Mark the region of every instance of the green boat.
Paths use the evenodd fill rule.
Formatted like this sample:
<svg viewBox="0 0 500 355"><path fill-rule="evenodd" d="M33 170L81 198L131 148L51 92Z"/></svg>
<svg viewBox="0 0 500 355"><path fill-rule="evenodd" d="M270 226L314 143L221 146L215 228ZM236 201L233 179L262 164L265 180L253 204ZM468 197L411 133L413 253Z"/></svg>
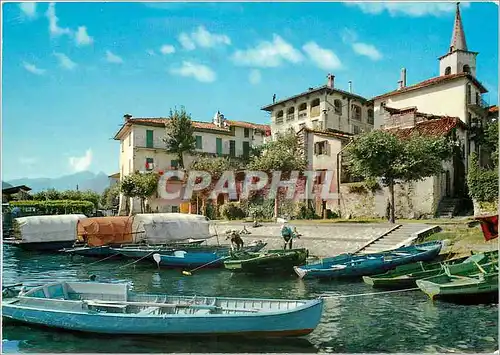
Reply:
<svg viewBox="0 0 500 355"><path fill-rule="evenodd" d="M301 248L303 249L279 250L272 250L262 253L254 253L246 252L234 253L229 260L224 261L224 265L226 269L234 272L258 274L268 273L287 272L294 273L293 267L305 264L309 253L307 249Z"/></svg>
<svg viewBox="0 0 500 355"><path fill-rule="evenodd" d="M363 277L363 281L374 288L389 289L400 289L416 287L416 281L422 279L438 275L443 273L443 265L447 265L468 264L462 271L455 268L459 274L467 273L478 269L474 265L469 265L474 262L481 264L485 264L498 259L498 250L477 254L471 256L451 259L440 262L433 261L429 262L418 262L401 266L382 274Z"/></svg>
<svg viewBox="0 0 500 355"><path fill-rule="evenodd" d="M461 264L449 266L444 266L444 273L436 276L416 281L417 286L432 299L438 298L451 301L464 302L491 301L498 302L498 263L496 261L481 265L477 263L469 263L469 265ZM475 266L475 270L473 272L470 267L471 264Z"/></svg>

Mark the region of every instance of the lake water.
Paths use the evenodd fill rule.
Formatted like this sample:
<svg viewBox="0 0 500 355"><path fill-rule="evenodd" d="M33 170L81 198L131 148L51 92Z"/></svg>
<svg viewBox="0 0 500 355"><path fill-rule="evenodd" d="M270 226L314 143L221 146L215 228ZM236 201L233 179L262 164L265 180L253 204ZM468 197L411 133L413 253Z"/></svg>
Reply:
<svg viewBox="0 0 500 355"><path fill-rule="evenodd" d="M498 305L457 305L438 301L432 302L420 290L358 297L331 298L326 301L322 320L317 329L307 337L295 339L250 339L206 338L180 338L115 336L115 337L70 332L3 322L3 353L63 353L168 353L175 352L192 353L203 352L234 353L297 352L304 353L411 352L416 353L431 352L492 352L498 349ZM223 270L199 270L191 276L183 276L180 270L158 270L154 264L140 262L133 266L121 267L131 260L110 260L88 265L98 259L49 254L22 251L9 246L4 246L3 261L3 284L20 283L41 284L58 280L87 280L92 273L98 276L98 281L109 282L130 282L135 292L145 292L215 296L293 298L312 298L322 294L347 295L377 292L362 282L334 282L303 281L294 276L286 277L254 277L232 274Z"/></svg>

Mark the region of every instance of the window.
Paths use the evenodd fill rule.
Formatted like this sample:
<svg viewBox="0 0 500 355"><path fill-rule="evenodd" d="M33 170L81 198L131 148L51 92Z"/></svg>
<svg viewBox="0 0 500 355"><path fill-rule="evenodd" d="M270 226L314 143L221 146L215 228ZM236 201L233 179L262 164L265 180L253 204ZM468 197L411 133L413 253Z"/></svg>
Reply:
<svg viewBox="0 0 500 355"><path fill-rule="evenodd" d="M330 146L329 142L325 140L326 141L316 142L314 145L314 154L317 155L330 155Z"/></svg>
<svg viewBox="0 0 500 355"><path fill-rule="evenodd" d="M145 169L149 171L152 170L153 170L154 166L154 162L153 158L146 158L146 160Z"/></svg>
<svg viewBox="0 0 500 355"><path fill-rule="evenodd" d="M177 169L179 164L178 160L171 160L170 166L173 168Z"/></svg>
<svg viewBox="0 0 500 355"><path fill-rule="evenodd" d="M476 92L476 104L479 105L481 104L481 97L479 93L480 92Z"/></svg>
<svg viewBox="0 0 500 355"><path fill-rule="evenodd" d="M250 152L250 143L248 142L243 142L243 157L247 158L248 156L249 158Z"/></svg>
<svg viewBox="0 0 500 355"><path fill-rule="evenodd" d="M149 148L153 148L153 130L146 130L146 147Z"/></svg>
<svg viewBox="0 0 500 355"><path fill-rule="evenodd" d="M235 142L234 140L230 140L229 143L229 153L231 157L235 157Z"/></svg>
<svg viewBox="0 0 500 355"><path fill-rule="evenodd" d="M202 136L196 136L196 149L202 149Z"/></svg>
<svg viewBox="0 0 500 355"><path fill-rule="evenodd" d="M290 107L287 111L287 115L286 119L287 121L291 121L294 120L295 116L295 109L294 107Z"/></svg>
<svg viewBox="0 0 500 355"><path fill-rule="evenodd" d="M303 103L299 105L299 109L298 116L299 119L302 119L307 117L307 103Z"/></svg>
<svg viewBox="0 0 500 355"><path fill-rule="evenodd" d="M351 107L352 109L352 119L358 120L361 121L361 107L357 105L353 104Z"/></svg>
<svg viewBox="0 0 500 355"><path fill-rule="evenodd" d="M451 73L451 67L449 66L447 67L446 67L445 71L445 75L450 75Z"/></svg>
<svg viewBox="0 0 500 355"><path fill-rule="evenodd" d="M222 156L222 138L216 138L216 152L217 156Z"/></svg>
<svg viewBox="0 0 500 355"><path fill-rule="evenodd" d="M343 115L342 114L342 101L338 99L334 100L334 110L335 114Z"/></svg>
<svg viewBox="0 0 500 355"><path fill-rule="evenodd" d="M244 137L247 138L249 137L250 133L250 129L248 128L244 128Z"/></svg>
<svg viewBox="0 0 500 355"><path fill-rule="evenodd" d="M310 115L311 117L315 117L320 115L320 101L319 99L315 99L311 102Z"/></svg>
<svg viewBox="0 0 500 355"><path fill-rule="evenodd" d="M230 131L231 135L233 135L234 137L235 133L235 128L237 127L233 126L230 126Z"/></svg>
<svg viewBox="0 0 500 355"><path fill-rule="evenodd" d="M469 73L471 72L470 67L469 65L464 65L463 68L463 72L465 73Z"/></svg>
<svg viewBox="0 0 500 355"><path fill-rule="evenodd" d="M277 113L276 118L276 123L279 124L283 122L283 110L281 110Z"/></svg>
<svg viewBox="0 0 500 355"><path fill-rule="evenodd" d="M361 132L361 130L359 126L355 125L351 126L353 127L353 134L360 134Z"/></svg>
<svg viewBox="0 0 500 355"><path fill-rule="evenodd" d="M179 206L172 206L171 208L171 212L174 213L179 213Z"/></svg>
<svg viewBox="0 0 500 355"><path fill-rule="evenodd" d="M471 85L467 85L466 94L466 100L467 104L471 104Z"/></svg>
<svg viewBox="0 0 500 355"><path fill-rule="evenodd" d="M374 123L374 113L373 109L368 109L367 113L368 115L367 120L368 124L369 124L373 125Z"/></svg>

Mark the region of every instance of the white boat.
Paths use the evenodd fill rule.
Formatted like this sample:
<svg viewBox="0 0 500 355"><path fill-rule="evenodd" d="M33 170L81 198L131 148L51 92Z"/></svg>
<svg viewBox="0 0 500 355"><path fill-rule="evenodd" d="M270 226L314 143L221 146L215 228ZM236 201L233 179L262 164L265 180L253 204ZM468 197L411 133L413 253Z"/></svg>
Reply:
<svg viewBox="0 0 500 355"><path fill-rule="evenodd" d="M302 336L311 333L317 326L321 318L323 307L323 299L303 300L264 299L164 295L150 294L137 294L129 291L127 284L118 284L87 282L59 282L37 287L25 293L2 302L2 312L4 317L27 323L78 331L114 334L134 334L151 335L155 334L174 335L245 335L269 337L292 336Z"/></svg>

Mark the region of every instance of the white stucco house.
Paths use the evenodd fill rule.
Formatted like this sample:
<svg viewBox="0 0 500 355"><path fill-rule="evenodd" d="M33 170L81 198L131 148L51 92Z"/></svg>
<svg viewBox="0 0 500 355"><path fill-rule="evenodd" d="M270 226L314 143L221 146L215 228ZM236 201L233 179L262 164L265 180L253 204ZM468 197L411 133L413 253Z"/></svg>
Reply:
<svg viewBox="0 0 500 355"><path fill-rule="evenodd" d="M161 117L153 118L142 118L125 115L123 124L113 138L120 142L119 164L120 168L120 179L136 171L144 172L151 171L161 172L167 170L178 168L177 156L166 152L164 139L166 135L166 125L168 118ZM218 111L211 122L191 121L195 130L196 146L195 152L209 154L216 156L241 157L249 155L252 147L256 147L263 144L270 133L270 126L240 121L228 120ZM189 202L178 200L168 202L153 197L148 201L150 210L160 212L187 212L190 206ZM193 161L194 156L184 156L184 164L187 169ZM120 213L124 213L126 206L125 199L121 195L120 200ZM132 206L134 211L140 210L139 201L133 201Z"/></svg>

